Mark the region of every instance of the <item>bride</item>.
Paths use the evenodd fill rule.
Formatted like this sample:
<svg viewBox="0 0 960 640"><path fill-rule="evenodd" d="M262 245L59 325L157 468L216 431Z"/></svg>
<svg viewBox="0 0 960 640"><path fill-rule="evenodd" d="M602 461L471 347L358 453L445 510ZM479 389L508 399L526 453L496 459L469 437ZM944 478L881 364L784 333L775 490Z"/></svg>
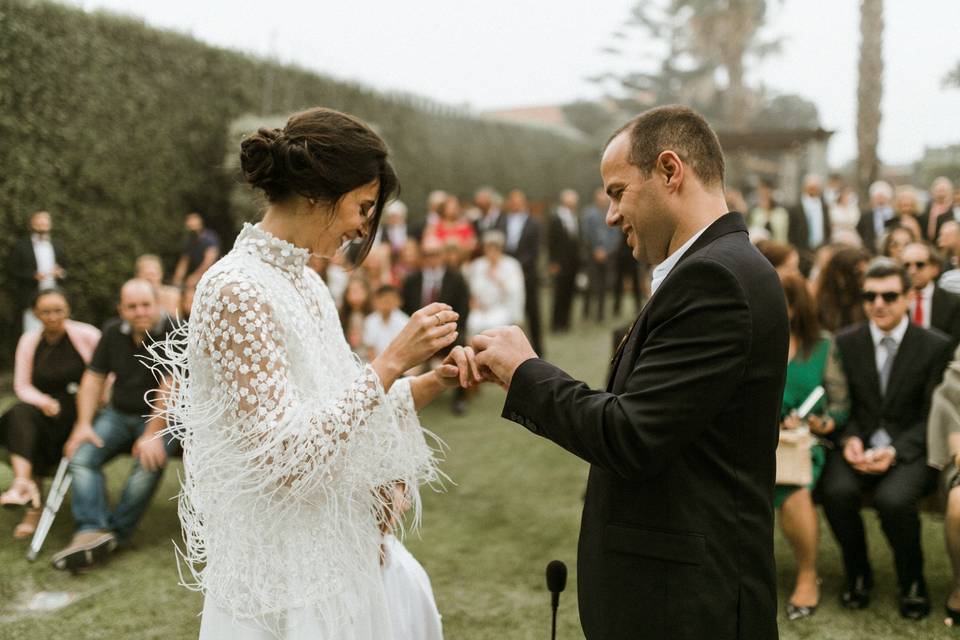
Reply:
<svg viewBox="0 0 960 640"><path fill-rule="evenodd" d="M409 379L400 376L455 341L457 314L446 304L432 304L418 311L388 348L368 366L355 359L343 336L332 297L321 279L306 264L311 255L332 256L347 241L363 239L357 263L368 253L385 203L397 192L398 181L381 138L359 119L332 110L317 108L293 115L283 129L262 129L242 140L240 158L245 181L265 194L268 206L260 224L244 226L232 251L210 269L198 285L189 326L155 354L161 366L171 371L175 380L165 400L171 430L184 442L184 474L179 509L184 538L182 583L205 594L200 639L243 640L266 638L345 640L395 639L380 571L382 536L411 504L415 523L419 517L418 485L438 478L435 453L426 442L416 412L447 387L479 381L472 352L457 347L436 371Z"/></svg>

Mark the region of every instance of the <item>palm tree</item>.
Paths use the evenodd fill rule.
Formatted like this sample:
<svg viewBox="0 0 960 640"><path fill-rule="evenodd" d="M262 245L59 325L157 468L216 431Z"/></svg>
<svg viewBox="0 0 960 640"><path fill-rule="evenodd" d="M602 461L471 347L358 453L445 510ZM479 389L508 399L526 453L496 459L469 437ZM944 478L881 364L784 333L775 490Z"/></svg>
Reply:
<svg viewBox="0 0 960 640"><path fill-rule="evenodd" d="M877 179L879 172L879 162L877 152L880 124L882 119L881 106L883 75L882 43L883 39L883 0L861 0L860 19L861 43L859 65L857 132L858 145L857 178L861 202L867 202L869 185Z"/></svg>

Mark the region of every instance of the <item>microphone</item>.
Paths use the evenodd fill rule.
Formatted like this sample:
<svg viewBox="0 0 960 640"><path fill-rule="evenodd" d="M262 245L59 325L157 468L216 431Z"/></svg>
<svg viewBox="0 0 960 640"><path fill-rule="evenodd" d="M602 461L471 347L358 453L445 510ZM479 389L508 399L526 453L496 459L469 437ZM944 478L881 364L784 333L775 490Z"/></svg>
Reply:
<svg viewBox="0 0 960 640"><path fill-rule="evenodd" d="M552 619L551 632L551 640L556 639L556 619L559 602L560 593L565 589L567 576L567 567L561 560L553 560L546 566L546 579L547 587L551 594Z"/></svg>

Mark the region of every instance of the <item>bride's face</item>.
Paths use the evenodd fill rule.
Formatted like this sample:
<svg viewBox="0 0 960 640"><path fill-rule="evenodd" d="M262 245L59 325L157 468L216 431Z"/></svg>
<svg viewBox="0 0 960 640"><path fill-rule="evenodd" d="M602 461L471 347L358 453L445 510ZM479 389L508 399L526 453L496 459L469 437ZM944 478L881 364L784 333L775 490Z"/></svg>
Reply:
<svg viewBox="0 0 960 640"><path fill-rule="evenodd" d="M324 220L324 226L313 249L313 253L326 257L333 257L344 243L366 236L369 230L369 223L379 191L379 178L348 193L336 204L332 213L324 212L319 214Z"/></svg>

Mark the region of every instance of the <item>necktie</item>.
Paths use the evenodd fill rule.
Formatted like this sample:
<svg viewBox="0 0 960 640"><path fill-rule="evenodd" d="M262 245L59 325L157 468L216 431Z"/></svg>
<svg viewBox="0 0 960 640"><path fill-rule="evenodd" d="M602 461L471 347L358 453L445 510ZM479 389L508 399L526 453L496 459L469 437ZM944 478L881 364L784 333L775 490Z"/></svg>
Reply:
<svg viewBox="0 0 960 640"><path fill-rule="evenodd" d="M913 321L915 325L923 327L924 323L923 294L919 291L915 291L914 296L915 304L914 302Z"/></svg>
<svg viewBox="0 0 960 640"><path fill-rule="evenodd" d="M891 336L884 336L880 342L881 347L885 349L887 356L879 372L881 392L885 397L887 392L887 387L897 351L897 343Z"/></svg>

